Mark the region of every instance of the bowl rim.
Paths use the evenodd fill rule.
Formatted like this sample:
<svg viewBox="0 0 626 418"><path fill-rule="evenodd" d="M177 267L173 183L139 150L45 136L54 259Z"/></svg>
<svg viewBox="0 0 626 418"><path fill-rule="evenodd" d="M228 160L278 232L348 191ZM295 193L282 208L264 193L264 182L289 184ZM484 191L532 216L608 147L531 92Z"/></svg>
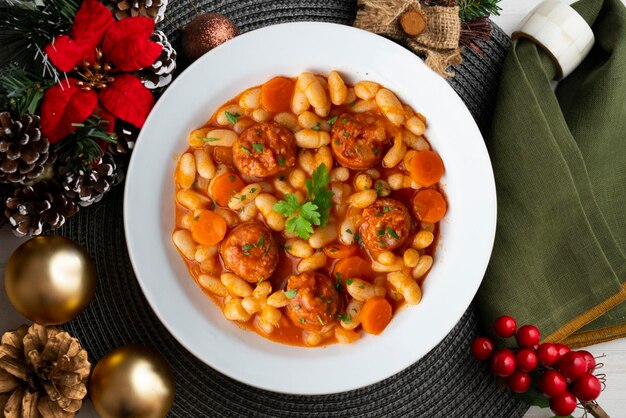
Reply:
<svg viewBox="0 0 626 418"><path fill-rule="evenodd" d="M124 214L124 226L128 251L132 266L143 293L155 314L171 335L187 350L201 361L225 375L238 381L261 389L288 394L315 395L338 393L361 388L381 381L400 372L422 358L445 338L462 316L476 293L485 274L495 239L497 212L497 200L494 176L486 146L482 140L479 154L488 165L489 174L486 179L488 192L493 201L487 209L491 212L491 217L488 221L490 229L482 233L488 252L479 269L481 274L480 280L476 280L470 290L472 294L465 297L467 303L463 308L455 310L453 317L454 321L441 336L422 347L423 353L415 356L411 362L375 375L356 384L338 384L329 390L317 388L310 389L288 384L279 387L269 385L265 382L252 381L234 373L222 364L210 360L191 343L180 336L176 327L169 319L157 302L151 288L140 272L142 268L136 252L141 245L140 240L133 236L131 223L133 184L131 180L135 177L135 173L143 169L138 161L144 147L149 147L148 140L142 138L146 136L147 129L142 129L140 133L128 167L123 206ZM288 34L294 30L315 31L336 31L340 35L344 33L356 33L365 41L383 43L393 54L410 55L414 57L412 53L401 46L381 36L349 26L323 22L291 22L273 25L247 32L217 47L194 62L180 74L166 90L155 105L144 125L149 126L173 93L196 68L200 68L217 52L244 44L254 37L275 32ZM444 80L440 80L443 87L453 93L462 105L464 117L478 136L482 137L471 114L458 95ZM416 65L426 67L422 60L416 59ZM305 348L305 350L321 350L321 348ZM271 344L281 345L272 341Z"/></svg>

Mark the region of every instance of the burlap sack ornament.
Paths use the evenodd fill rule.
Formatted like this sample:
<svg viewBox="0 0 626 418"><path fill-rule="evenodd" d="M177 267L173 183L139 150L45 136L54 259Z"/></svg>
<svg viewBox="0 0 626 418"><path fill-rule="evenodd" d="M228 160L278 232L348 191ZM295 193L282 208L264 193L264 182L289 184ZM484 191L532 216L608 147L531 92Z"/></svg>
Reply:
<svg viewBox="0 0 626 418"><path fill-rule="evenodd" d="M460 64L462 60L459 42L461 34L461 21L459 15L459 8L455 1L441 1L436 5L427 5L415 0L358 0L358 9L354 26L372 32L388 37L399 42L405 42L409 49L426 57L425 62L429 67L439 74L445 77L450 77L455 74L448 70L448 66L455 66Z"/></svg>

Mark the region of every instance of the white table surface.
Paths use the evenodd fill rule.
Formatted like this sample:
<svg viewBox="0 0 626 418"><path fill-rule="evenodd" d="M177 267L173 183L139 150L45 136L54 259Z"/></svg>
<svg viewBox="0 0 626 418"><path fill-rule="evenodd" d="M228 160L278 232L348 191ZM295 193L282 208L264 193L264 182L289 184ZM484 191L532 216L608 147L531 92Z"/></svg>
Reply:
<svg viewBox="0 0 626 418"><path fill-rule="evenodd" d="M601 395L598 401L608 414L614 418L626 416L626 338L615 341L596 345L588 348L594 355L605 354L603 373L607 373L607 387ZM541 0L503 0L499 3L502 9L500 16L493 17L494 21L506 32L510 35L516 28L520 21ZM15 311L8 301L5 293L4 286L0 286L0 333L20 325L28 321ZM14 237L6 227L0 230L0 275L3 276L6 262L11 252L25 240ZM524 417L529 418L541 418L553 416L548 409L543 409L532 407ZM83 418L97 417L90 402L86 403L78 417ZM582 416L582 411L578 410L574 415L578 417ZM572 0L565 0L570 4Z"/></svg>

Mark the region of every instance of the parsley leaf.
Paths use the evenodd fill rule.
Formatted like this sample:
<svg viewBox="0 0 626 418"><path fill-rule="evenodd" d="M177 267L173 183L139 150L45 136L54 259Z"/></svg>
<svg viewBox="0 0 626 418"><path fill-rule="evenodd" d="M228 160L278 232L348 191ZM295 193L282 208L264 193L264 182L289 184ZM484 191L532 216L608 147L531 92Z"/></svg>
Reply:
<svg viewBox="0 0 626 418"><path fill-rule="evenodd" d="M285 291L285 295L287 299L292 299L297 295L298 289L292 289L288 291Z"/></svg>
<svg viewBox="0 0 626 418"><path fill-rule="evenodd" d="M348 324L351 322L351 318L350 314L346 313L341 313L338 315L338 319L346 324Z"/></svg>
<svg viewBox="0 0 626 418"><path fill-rule="evenodd" d="M327 120L327 123L332 126L337 120L337 116L334 117Z"/></svg>
<svg viewBox="0 0 626 418"><path fill-rule="evenodd" d="M333 193L328 187L330 180L329 172L326 166L322 163L313 173L311 179L307 179L305 183L308 195L308 200L301 205L294 194L285 194L284 199L274 204L273 209L284 216L287 220L285 225L287 232L292 233L303 239L308 239L313 232L313 225L322 227L326 225L329 219Z"/></svg>
<svg viewBox="0 0 626 418"><path fill-rule="evenodd" d="M253 143L252 146L253 150L259 153L262 153L264 148L262 143Z"/></svg>
<svg viewBox="0 0 626 418"><path fill-rule="evenodd" d="M285 194L284 200L278 201L273 207L274 210L287 218L293 215L297 212L300 207L297 197L293 194Z"/></svg>
<svg viewBox="0 0 626 418"><path fill-rule="evenodd" d="M321 128L321 126L319 122L318 122L310 129L317 131L319 131Z"/></svg>
<svg viewBox="0 0 626 418"><path fill-rule="evenodd" d="M218 141L219 139L220 138L204 137L197 137L200 139L205 142L209 142L207 143Z"/></svg>
<svg viewBox="0 0 626 418"><path fill-rule="evenodd" d="M242 145L240 145L240 147L241 151L248 155L252 154L251 153L250 150Z"/></svg>
<svg viewBox="0 0 626 418"><path fill-rule="evenodd" d="M284 159L283 155L279 155L278 158L278 162L280 166L285 166L286 162L285 161L285 157Z"/></svg>
<svg viewBox="0 0 626 418"><path fill-rule="evenodd" d="M236 119L240 116L239 113L234 113L234 114L227 111L224 111L225 115L228 121L233 124L237 123L238 119Z"/></svg>

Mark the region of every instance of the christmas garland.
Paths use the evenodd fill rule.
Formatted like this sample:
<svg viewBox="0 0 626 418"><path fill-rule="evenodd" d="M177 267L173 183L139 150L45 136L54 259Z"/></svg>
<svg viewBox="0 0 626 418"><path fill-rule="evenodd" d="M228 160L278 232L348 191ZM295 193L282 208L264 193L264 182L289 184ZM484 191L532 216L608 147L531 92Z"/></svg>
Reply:
<svg viewBox="0 0 626 418"><path fill-rule="evenodd" d="M81 207L98 202L112 187L120 182L138 133L155 102L155 95L171 81L176 65L176 53L163 33L155 29L155 24L163 19L168 0L83 0L0 0L0 99L0 224L7 220L16 236L37 235L60 226Z"/></svg>

